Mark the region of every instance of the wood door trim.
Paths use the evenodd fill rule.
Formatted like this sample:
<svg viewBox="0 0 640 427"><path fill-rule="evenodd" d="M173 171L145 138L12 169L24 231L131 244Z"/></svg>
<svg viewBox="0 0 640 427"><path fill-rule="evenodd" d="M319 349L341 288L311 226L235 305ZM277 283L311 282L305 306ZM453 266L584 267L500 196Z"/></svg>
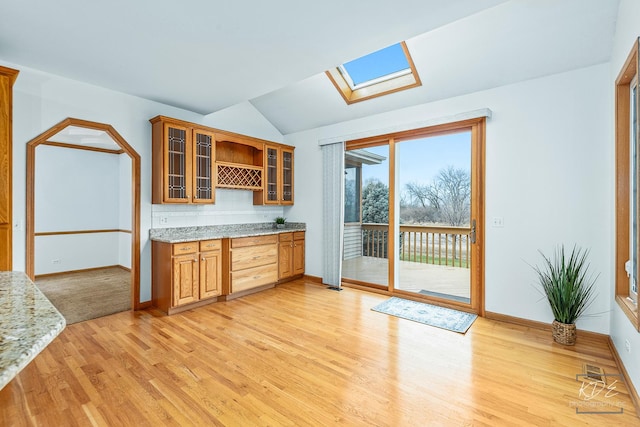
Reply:
<svg viewBox="0 0 640 427"><path fill-rule="evenodd" d="M13 103L13 85L20 71L0 66L0 181L0 234L0 270L13 270L13 216L12 212L13 208L13 137L12 133Z"/></svg>
<svg viewBox="0 0 640 427"><path fill-rule="evenodd" d="M74 144L64 143L49 141L45 141L39 145L44 145L62 148L75 149L90 151L119 155L124 153L124 150L120 149L121 150L115 150L96 147L85 146Z"/></svg>
<svg viewBox="0 0 640 427"><path fill-rule="evenodd" d="M35 244L35 182L36 150L37 146L45 143L54 135L69 126L81 127L103 131L108 134L131 160L132 164L132 175L131 179L132 191L132 223L131 232L132 236L131 243L131 293L132 309L137 310L141 309L140 296L140 195L141 188L140 179L141 157L111 125L74 118L66 118L39 135L27 143L27 185L26 206L27 210L26 217L26 274L33 280L35 276L35 262L34 258Z"/></svg>

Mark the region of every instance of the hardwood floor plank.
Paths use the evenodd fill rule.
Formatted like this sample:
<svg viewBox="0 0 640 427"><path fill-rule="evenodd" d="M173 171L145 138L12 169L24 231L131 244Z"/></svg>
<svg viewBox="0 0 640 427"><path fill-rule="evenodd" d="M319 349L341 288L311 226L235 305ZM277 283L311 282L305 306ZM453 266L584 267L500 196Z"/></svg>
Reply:
<svg viewBox="0 0 640 427"><path fill-rule="evenodd" d="M465 336L370 310L388 297L347 288L339 293L300 279L259 293L165 317L153 309L142 312L125 312L68 326L58 338L0 392L0 425L22 426L93 425L179 426L186 425L245 426L322 426L338 424L351 426L498 425L538 426L543 425L640 425L624 383L617 384L615 401L625 409L622 415L576 415L581 382L575 380L586 362L602 367L607 375L619 373L605 339L578 336L577 346L567 348L553 342L549 332L478 317Z"/></svg>

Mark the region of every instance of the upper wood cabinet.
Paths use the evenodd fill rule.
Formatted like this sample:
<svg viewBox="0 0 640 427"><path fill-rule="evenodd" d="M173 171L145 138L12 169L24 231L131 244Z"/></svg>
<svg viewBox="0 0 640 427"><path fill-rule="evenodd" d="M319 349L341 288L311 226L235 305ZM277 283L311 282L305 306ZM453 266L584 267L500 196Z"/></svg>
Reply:
<svg viewBox="0 0 640 427"><path fill-rule="evenodd" d="M216 165L218 182L216 187L241 189L259 191L263 190L263 177L264 173L263 160L264 142L258 141L245 137L220 133L216 133Z"/></svg>
<svg viewBox="0 0 640 427"><path fill-rule="evenodd" d="M264 151L265 158L264 162L265 168L265 180L263 192L254 194L254 204L268 204L293 205L293 147L266 144Z"/></svg>
<svg viewBox="0 0 640 427"><path fill-rule="evenodd" d="M215 175L214 176L215 146L214 133L207 130L191 126L189 124L159 116L151 120L152 126L153 161L152 169L153 177L152 203L214 203Z"/></svg>
<svg viewBox="0 0 640 427"><path fill-rule="evenodd" d="M243 135L232 133L163 116L152 118L153 168L152 203L215 203L215 187L249 190L254 192L253 201L256 205L268 204L293 205L293 147Z"/></svg>

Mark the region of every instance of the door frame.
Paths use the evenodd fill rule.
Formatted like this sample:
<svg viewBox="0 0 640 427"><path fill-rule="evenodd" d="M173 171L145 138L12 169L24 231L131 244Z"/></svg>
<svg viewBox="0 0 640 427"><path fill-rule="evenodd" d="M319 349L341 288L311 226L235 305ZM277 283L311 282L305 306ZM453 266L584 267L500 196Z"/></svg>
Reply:
<svg viewBox="0 0 640 427"><path fill-rule="evenodd" d="M131 205L132 209L131 238L131 305L133 310L141 309L140 298L140 169L141 165L140 156L111 125L74 118L67 118L36 137L27 143L26 215L26 275L35 282L35 184L36 150L38 145L46 143L48 139L69 126L81 127L103 131L108 134L121 149L123 154L128 155L132 162L132 198Z"/></svg>
<svg viewBox="0 0 640 427"><path fill-rule="evenodd" d="M364 138L346 141L344 149L349 150L389 144L389 226L394 228L396 223L395 200L395 187L396 173L396 144L404 141L471 131L471 192L472 196L471 205L471 219L476 221L476 243L471 245L471 256L472 264L470 268L471 280L470 288L471 304L466 304L461 302L446 300L394 289L395 257L388 258L389 268L388 287L385 292L380 286L373 285L370 289L375 291L417 300L428 300L435 304L453 308L471 311L481 316L485 315L484 270L485 202L485 164L486 117L470 119ZM395 239L388 239L388 254L395 254ZM361 281L351 285L362 289L366 289ZM343 285L351 286L347 280Z"/></svg>

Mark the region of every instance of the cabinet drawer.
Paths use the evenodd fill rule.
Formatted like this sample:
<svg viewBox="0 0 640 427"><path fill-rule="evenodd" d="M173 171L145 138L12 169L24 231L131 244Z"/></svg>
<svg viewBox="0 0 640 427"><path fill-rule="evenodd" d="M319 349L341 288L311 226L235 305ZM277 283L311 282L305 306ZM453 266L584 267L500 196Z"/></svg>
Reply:
<svg viewBox="0 0 640 427"><path fill-rule="evenodd" d="M242 238L236 238L232 239L231 244L231 248L239 248L243 247L259 245L274 244L278 242L278 237L276 233L271 235L259 236L246 237Z"/></svg>
<svg viewBox="0 0 640 427"><path fill-rule="evenodd" d="M266 245L236 248L231 250L231 270L234 271L270 264L277 264L278 248L276 244Z"/></svg>
<svg viewBox="0 0 640 427"><path fill-rule="evenodd" d="M197 252L198 248L198 242L188 242L184 243L179 243L173 244L173 251L172 253L175 257L175 255L179 255L193 253Z"/></svg>
<svg viewBox="0 0 640 427"><path fill-rule="evenodd" d="M304 240L305 238L305 231L301 231L297 232L294 232L294 240Z"/></svg>
<svg viewBox="0 0 640 427"><path fill-rule="evenodd" d="M278 273L277 264L272 264L270 265L261 266L231 273L231 292L237 292L254 288L259 286L277 282L278 278Z"/></svg>
<svg viewBox="0 0 640 427"><path fill-rule="evenodd" d="M200 241L199 248L200 252L212 251L216 250L220 250L222 246L221 244L221 240L208 240L204 241Z"/></svg>
<svg viewBox="0 0 640 427"><path fill-rule="evenodd" d="M293 233L283 233L279 234L279 241L281 242L285 242L292 241L293 237Z"/></svg>

